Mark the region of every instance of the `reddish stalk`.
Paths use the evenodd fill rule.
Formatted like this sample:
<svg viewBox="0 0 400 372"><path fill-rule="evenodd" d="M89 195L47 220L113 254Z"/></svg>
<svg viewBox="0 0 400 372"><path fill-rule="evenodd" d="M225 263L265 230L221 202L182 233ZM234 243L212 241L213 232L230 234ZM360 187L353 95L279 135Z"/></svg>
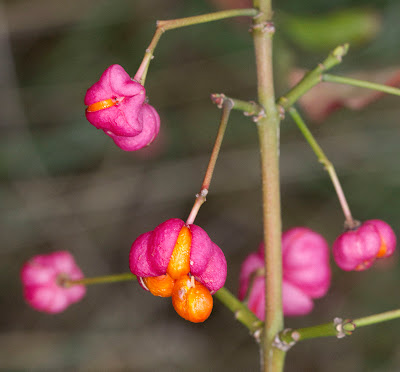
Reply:
<svg viewBox="0 0 400 372"><path fill-rule="evenodd" d="M222 113L219 128L217 134L216 140L213 148L209 162L202 185L200 191L196 196L196 199L188 218L185 224L193 224L194 221L201 206L206 200L206 198L212 178L216 163L224 136L230 114L233 106L233 102L228 99L223 101L222 108Z"/></svg>

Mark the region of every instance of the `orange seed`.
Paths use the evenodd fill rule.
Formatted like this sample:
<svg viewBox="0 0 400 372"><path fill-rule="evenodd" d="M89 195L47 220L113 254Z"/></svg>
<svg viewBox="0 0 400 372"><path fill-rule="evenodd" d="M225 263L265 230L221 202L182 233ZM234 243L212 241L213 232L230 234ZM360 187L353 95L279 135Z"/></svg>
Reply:
<svg viewBox="0 0 400 372"><path fill-rule="evenodd" d="M146 286L151 293L156 296L165 297L171 297L175 282L168 274L167 274L155 277L148 277L142 278L143 281Z"/></svg>
<svg viewBox="0 0 400 372"><path fill-rule="evenodd" d="M191 233L188 227L183 226L179 233L175 246L173 251L167 268L167 272L173 279L177 279L186 274L190 273L190 257L191 237Z"/></svg>
<svg viewBox="0 0 400 372"><path fill-rule="evenodd" d="M116 98L110 98L112 99L108 99L94 103L92 104L87 107L87 112L93 112L105 109L113 106L117 104L118 102Z"/></svg>
<svg viewBox="0 0 400 372"><path fill-rule="evenodd" d="M175 283L172 294L172 303L174 308L179 315L185 319L195 323L203 322L210 316L213 305L213 299L208 289L202 284L187 275L185 275L178 279Z"/></svg>

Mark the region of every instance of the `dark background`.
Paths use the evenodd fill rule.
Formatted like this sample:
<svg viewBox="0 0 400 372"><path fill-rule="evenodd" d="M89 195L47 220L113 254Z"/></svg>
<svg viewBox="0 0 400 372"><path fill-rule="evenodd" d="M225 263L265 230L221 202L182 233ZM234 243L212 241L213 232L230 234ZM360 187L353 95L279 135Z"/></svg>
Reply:
<svg viewBox="0 0 400 372"><path fill-rule="evenodd" d="M2 131L0 150L0 204L2 239L0 254L0 371L258 371L258 346L224 306L216 301L211 318L203 324L191 324L178 317L168 299L154 298L132 282L89 287L85 298L61 314L50 316L34 311L23 302L19 272L22 263L36 254L69 249L87 277L128 271L129 246L138 235L173 217L186 219L201 183L216 132L220 113L208 96L215 92L249 100L256 98L253 49L248 21L225 21L166 32L160 41L146 81L147 94L161 116L161 134L150 148L131 153L123 152L85 120L83 100L86 91L110 64L119 63L133 76L153 35L156 19L178 18L217 10L216 3L197 0L106 0L17 0L0 2L0 123ZM336 44L355 39L349 54L336 72L347 73L367 69L374 71L400 64L399 1L367 1L276 1L277 26L275 60L278 95L287 90L288 72L294 67L313 68ZM356 219L380 218L390 223L398 234L400 224L400 192L399 143L400 98L387 96L358 112L342 109L320 124L309 124L337 171ZM261 199L257 138L254 124L237 111L232 113L208 199L195 220L225 252L228 263L227 287L236 294L240 263L262 240ZM330 180L289 118L282 122L281 166L283 227L307 226L323 234L330 244L342 230L343 218ZM348 339L319 339L299 344L289 352L285 371L400 371L399 320L360 329ZM317 302L310 316L286 319L287 327L300 327L329 321L338 316L355 318L400 307L399 293L400 273L397 255L362 273L345 273L333 266L333 284L327 296ZM290 31L287 14L297 17L314 16L329 23L329 15L349 9L366 21L366 28L342 33L326 32L322 24L312 34L311 41L300 41ZM344 31L352 22L334 24L334 29ZM322 37L333 36L329 43Z"/></svg>

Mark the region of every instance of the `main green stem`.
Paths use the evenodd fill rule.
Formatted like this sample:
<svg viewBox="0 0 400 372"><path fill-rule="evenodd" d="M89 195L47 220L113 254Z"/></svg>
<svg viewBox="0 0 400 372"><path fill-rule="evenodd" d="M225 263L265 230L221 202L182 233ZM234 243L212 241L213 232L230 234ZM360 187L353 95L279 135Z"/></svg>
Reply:
<svg viewBox="0 0 400 372"><path fill-rule="evenodd" d="M253 21L253 36L255 52L257 76L258 102L265 109L265 115L257 123L260 148L263 203L263 218L265 253L265 297L266 301L265 312L265 323L263 337L261 344L261 350L263 361L262 371L267 372L278 372L283 370L285 353L272 345L275 337L283 328L282 293L282 269L281 236L280 186L279 173L279 130L280 120L275 101L272 62L272 40L274 27L271 21L272 17L271 0L253 0L253 6L261 12Z"/></svg>

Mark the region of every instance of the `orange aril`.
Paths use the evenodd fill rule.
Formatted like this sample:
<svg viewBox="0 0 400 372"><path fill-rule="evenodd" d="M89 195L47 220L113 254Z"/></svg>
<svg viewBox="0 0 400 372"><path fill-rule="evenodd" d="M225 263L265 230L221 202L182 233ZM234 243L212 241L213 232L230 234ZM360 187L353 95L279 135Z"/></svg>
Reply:
<svg viewBox="0 0 400 372"><path fill-rule="evenodd" d="M87 112L93 112L105 109L113 106L117 104L118 102L116 98L110 98L112 99L108 99L94 103L92 104L87 107Z"/></svg>
<svg viewBox="0 0 400 372"><path fill-rule="evenodd" d="M167 268L167 272L173 279L177 279L184 275L188 274L190 271L190 257L191 237L191 233L188 227L183 226L179 233L178 237Z"/></svg>
<svg viewBox="0 0 400 372"><path fill-rule="evenodd" d="M171 297L175 282L168 274L155 277L146 277L142 278L143 282L151 293L156 296L165 297Z"/></svg>
<svg viewBox="0 0 400 372"><path fill-rule="evenodd" d="M381 243L380 248L376 256L378 258L380 258L385 257L387 249L386 245L382 238L381 239Z"/></svg>
<svg viewBox="0 0 400 372"><path fill-rule="evenodd" d="M187 275L185 275L178 279L175 283L172 294L172 304L178 314L185 319L195 323L203 322L210 316L213 305L213 299L208 289L202 284Z"/></svg>

